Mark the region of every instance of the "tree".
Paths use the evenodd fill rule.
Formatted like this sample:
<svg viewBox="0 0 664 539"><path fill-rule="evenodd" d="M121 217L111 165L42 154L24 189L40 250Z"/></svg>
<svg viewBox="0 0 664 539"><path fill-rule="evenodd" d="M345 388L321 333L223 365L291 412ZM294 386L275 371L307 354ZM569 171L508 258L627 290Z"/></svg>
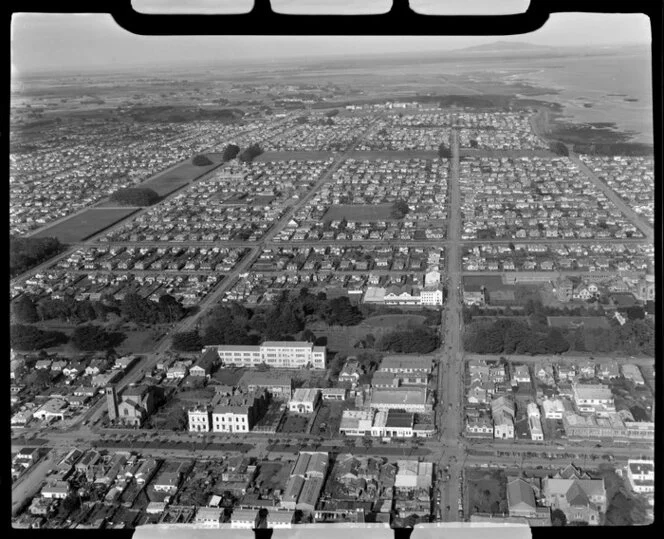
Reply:
<svg viewBox="0 0 664 539"><path fill-rule="evenodd" d="M15 320L21 323L32 323L39 320L39 315L33 299L29 295L23 294L12 303L12 315Z"/></svg>
<svg viewBox="0 0 664 539"><path fill-rule="evenodd" d="M195 329L194 331L175 333L172 338L172 348L178 351L189 352L200 351L203 346L201 339L197 331Z"/></svg>
<svg viewBox="0 0 664 539"><path fill-rule="evenodd" d="M259 143L254 143L241 152L238 156L238 159L243 162L249 162L259 155L264 152L258 144Z"/></svg>
<svg viewBox="0 0 664 539"><path fill-rule="evenodd" d="M551 520L552 526L566 526L567 522L567 518L565 514L562 510L558 509L554 509L551 513Z"/></svg>
<svg viewBox="0 0 664 539"><path fill-rule="evenodd" d="M213 164L213 162L205 155L200 154L202 155L197 155L192 159L192 163L196 166L208 166Z"/></svg>
<svg viewBox="0 0 664 539"><path fill-rule="evenodd" d="M309 329L305 329L302 334L301 336L301 340L313 343L316 339L316 335L310 330Z"/></svg>
<svg viewBox="0 0 664 539"><path fill-rule="evenodd" d="M267 528L267 518L269 513L266 508L262 508L258 510L255 520L255 529Z"/></svg>
<svg viewBox="0 0 664 539"><path fill-rule="evenodd" d="M409 207L407 203L400 199L394 202L391 209L391 216L396 219L402 219L409 211Z"/></svg>
<svg viewBox="0 0 664 539"><path fill-rule="evenodd" d="M563 143L559 141L552 141L549 145L549 149L554 153L559 156L568 156L569 152L568 147Z"/></svg>
<svg viewBox="0 0 664 539"><path fill-rule="evenodd" d="M443 142L439 145L438 154L440 158L452 159L452 154L451 150L448 145L447 145Z"/></svg>
<svg viewBox="0 0 664 539"><path fill-rule="evenodd" d="M56 346L66 343L69 340L65 334L57 331L43 331L33 326L27 325L15 324L10 327L10 342L12 347L18 350L25 351L39 350Z"/></svg>
<svg viewBox="0 0 664 539"><path fill-rule="evenodd" d="M10 235L9 241L10 275L12 277L16 276L45 261L64 249L64 245L60 243L58 239L54 237L39 238L27 237L19 237Z"/></svg>
<svg viewBox="0 0 664 539"><path fill-rule="evenodd" d="M165 320L170 323L178 321L185 316L186 311L181 302L169 294L163 294L158 301L158 305Z"/></svg>
<svg viewBox="0 0 664 539"><path fill-rule="evenodd" d="M238 155L240 151L240 147L234 144L229 144L223 149L222 160L225 162L229 161L233 159Z"/></svg>
<svg viewBox="0 0 664 539"><path fill-rule="evenodd" d="M154 190L147 188L122 188L113 193L110 197L111 200L116 203L121 205L136 206L149 206L154 204L160 200L160 196Z"/></svg>

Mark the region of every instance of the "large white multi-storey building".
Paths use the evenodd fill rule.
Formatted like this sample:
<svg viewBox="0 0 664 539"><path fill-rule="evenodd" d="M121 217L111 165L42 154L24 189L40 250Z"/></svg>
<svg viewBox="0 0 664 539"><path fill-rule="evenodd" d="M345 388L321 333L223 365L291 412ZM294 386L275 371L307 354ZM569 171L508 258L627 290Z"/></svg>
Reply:
<svg viewBox="0 0 664 539"><path fill-rule="evenodd" d="M326 350L324 346L315 346L311 343L307 342L281 341L267 341L260 345L220 345L208 347L206 349L213 348L217 350L220 359L224 365L234 365L246 367L255 367L263 363L276 368L303 368L310 364L313 369L325 369L326 363Z"/></svg>

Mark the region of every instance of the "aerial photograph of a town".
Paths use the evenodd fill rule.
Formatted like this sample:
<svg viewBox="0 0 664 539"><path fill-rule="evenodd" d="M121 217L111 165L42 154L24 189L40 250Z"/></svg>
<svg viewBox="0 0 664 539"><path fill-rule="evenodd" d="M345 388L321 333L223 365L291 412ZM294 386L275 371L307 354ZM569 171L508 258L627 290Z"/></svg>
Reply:
<svg viewBox="0 0 664 539"><path fill-rule="evenodd" d="M552 14L542 29L517 36L143 36L129 33L108 14L18 13L12 19L9 165L10 230L11 524L13 528L133 529L154 523L256 529L324 523L379 523L398 529L425 523L524 523L532 526L646 526L654 521L655 259L655 206L651 38L649 17L634 14Z"/></svg>

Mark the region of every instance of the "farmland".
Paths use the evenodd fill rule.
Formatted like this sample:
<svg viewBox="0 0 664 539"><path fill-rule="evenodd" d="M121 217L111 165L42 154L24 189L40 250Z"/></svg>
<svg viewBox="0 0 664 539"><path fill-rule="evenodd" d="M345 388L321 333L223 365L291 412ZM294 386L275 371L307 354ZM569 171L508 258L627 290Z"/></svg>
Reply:
<svg viewBox="0 0 664 539"><path fill-rule="evenodd" d="M91 208L58 223L51 227L44 229L33 235L33 237L55 237L62 243L70 243L82 241L102 231L123 219L136 212L137 208L127 208L101 209Z"/></svg>

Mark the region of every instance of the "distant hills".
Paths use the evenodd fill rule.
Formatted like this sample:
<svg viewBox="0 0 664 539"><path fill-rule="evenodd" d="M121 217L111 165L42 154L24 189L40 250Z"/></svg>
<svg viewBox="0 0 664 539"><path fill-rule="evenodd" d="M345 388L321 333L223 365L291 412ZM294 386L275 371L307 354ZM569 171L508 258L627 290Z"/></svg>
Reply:
<svg viewBox="0 0 664 539"><path fill-rule="evenodd" d="M525 52L554 52L557 48L544 45L539 45L526 42L496 41L496 42L459 49L455 49L454 52L459 53L473 53L475 52L488 53L497 52L495 53L516 52L522 53Z"/></svg>

